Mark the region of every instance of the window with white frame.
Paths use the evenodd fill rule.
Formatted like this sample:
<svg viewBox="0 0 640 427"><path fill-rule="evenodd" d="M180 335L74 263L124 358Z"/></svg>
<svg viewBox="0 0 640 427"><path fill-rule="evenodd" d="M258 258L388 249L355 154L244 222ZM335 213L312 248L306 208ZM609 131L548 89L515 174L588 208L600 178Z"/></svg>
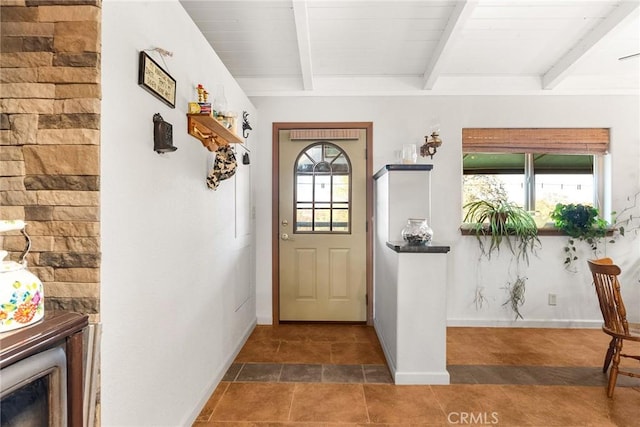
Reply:
<svg viewBox="0 0 640 427"><path fill-rule="evenodd" d="M557 203L578 203L596 206L601 199L599 179L603 156L608 149L609 130L600 128L560 129L463 129L463 205L473 200L508 200L532 212L539 226L550 221L550 213Z"/></svg>

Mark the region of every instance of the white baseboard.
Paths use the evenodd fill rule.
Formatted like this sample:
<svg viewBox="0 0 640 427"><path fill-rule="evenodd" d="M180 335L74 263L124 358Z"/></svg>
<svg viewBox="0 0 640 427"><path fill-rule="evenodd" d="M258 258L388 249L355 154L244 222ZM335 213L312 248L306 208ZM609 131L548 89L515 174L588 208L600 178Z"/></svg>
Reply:
<svg viewBox="0 0 640 427"><path fill-rule="evenodd" d="M447 327L499 327L522 328L577 328L600 329L602 325L602 320L565 320L561 319L539 320L499 320L477 319L447 319Z"/></svg>
<svg viewBox="0 0 640 427"><path fill-rule="evenodd" d="M257 319L257 324L260 325L271 325L273 324L273 320L272 317L262 316L258 316Z"/></svg>
<svg viewBox="0 0 640 427"><path fill-rule="evenodd" d="M186 422L180 425L192 425L202 410L229 368L247 341L257 324L255 319L246 329L240 341L236 346L233 352L227 359L222 367L216 374L213 379L205 390L191 414L187 418Z"/></svg>
<svg viewBox="0 0 640 427"><path fill-rule="evenodd" d="M423 385L427 384L432 385L450 385L450 378L449 374L446 370L442 372L394 372L394 381L396 385Z"/></svg>
<svg viewBox="0 0 640 427"><path fill-rule="evenodd" d="M402 372L398 371L395 361L388 348L388 346L383 336L380 332L376 319L374 319L374 328L383 351L389 369L396 385L423 385L427 384L442 385L446 385L450 384L450 379L449 374L446 370L442 372Z"/></svg>
<svg viewBox="0 0 640 427"><path fill-rule="evenodd" d="M378 340L382 348L385 358L387 362L387 365L393 377L396 370L395 361L390 352L383 336L380 332L380 328L376 318L374 318L374 329L378 338Z"/></svg>

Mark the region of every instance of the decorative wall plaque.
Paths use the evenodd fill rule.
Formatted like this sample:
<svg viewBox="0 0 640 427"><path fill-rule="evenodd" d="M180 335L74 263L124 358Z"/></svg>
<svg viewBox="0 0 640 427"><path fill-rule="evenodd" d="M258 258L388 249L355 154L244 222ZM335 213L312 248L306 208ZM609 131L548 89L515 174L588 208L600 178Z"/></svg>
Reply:
<svg viewBox="0 0 640 427"><path fill-rule="evenodd" d="M141 50L139 58L139 67L138 84L172 108L175 108L176 88L176 80L163 69L145 52Z"/></svg>

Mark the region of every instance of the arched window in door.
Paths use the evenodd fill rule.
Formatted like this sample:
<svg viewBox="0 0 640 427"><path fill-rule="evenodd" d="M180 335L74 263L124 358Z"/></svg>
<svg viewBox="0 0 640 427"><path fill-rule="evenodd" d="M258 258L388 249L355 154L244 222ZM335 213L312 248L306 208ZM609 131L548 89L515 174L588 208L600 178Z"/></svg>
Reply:
<svg viewBox="0 0 640 427"><path fill-rule="evenodd" d="M299 155L295 164L295 188L294 205L295 217L294 232L301 233L350 233L351 217L351 165L347 154L337 145L327 142L319 142L306 147Z"/></svg>

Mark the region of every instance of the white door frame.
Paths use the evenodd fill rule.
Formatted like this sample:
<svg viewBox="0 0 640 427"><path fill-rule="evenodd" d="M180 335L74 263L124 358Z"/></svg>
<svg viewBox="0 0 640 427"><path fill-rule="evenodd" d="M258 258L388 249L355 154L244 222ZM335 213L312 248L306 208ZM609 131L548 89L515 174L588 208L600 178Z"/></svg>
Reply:
<svg viewBox="0 0 640 427"><path fill-rule="evenodd" d="M279 295L279 252L280 238L279 215L279 135L281 130L302 129L366 129L366 225L367 229L366 238L366 314L366 325L372 325L373 321L373 201L373 138L373 122L333 122L329 123L303 122L290 122L288 123L273 123L272 130L272 254L272 302L273 324L276 325L280 324Z"/></svg>

